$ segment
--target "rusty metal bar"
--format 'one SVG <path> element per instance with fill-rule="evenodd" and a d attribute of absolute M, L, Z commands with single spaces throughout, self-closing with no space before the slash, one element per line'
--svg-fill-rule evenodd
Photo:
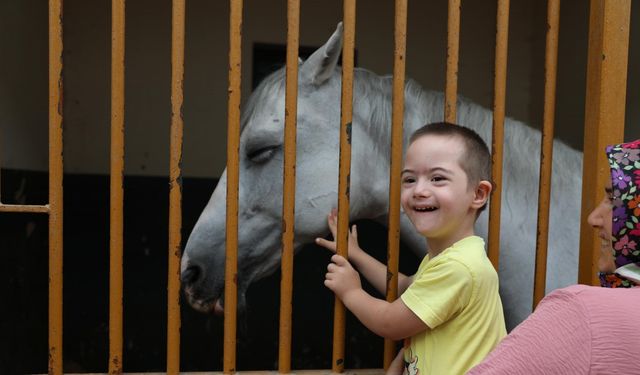
<path fill-rule="evenodd" d="M 0 212 L 28 213 L 50 213 L 50 205 L 24 205 L 4 204 L 0 204 Z"/>
<path fill-rule="evenodd" d="M 49 202 L 48 206 L 49 218 L 49 350 L 48 373 L 61 375 L 63 372 L 63 309 L 62 303 L 63 291 L 63 149 L 63 103 L 62 99 L 63 83 L 62 71 L 63 67 L 63 54 L 62 5 L 61 0 L 49 0 L 49 98 L 48 102 L 49 116 Z"/>
<path fill-rule="evenodd" d="M 348 258 L 349 204 L 351 152 L 353 85 L 354 50 L 355 42 L 356 0 L 344 0 L 343 7 L 344 31 L 344 41 L 342 55 L 342 81 L 341 104 L 340 145 L 338 202 L 338 218 L 337 253 Z M 344 372 L 345 334 L 345 306 L 336 296 L 334 310 L 334 320 L 332 366 L 332 371 L 336 373 Z"/>
<path fill-rule="evenodd" d="M 595 232 L 586 222 L 588 215 L 602 198 L 604 185 L 610 177 L 609 165 L 604 155 L 604 150 L 607 145 L 619 143 L 623 140 L 625 113 L 631 0 L 612 1 L 592 0 L 590 4 L 589 37 L 585 115 L 582 203 L 580 246 L 580 255 L 578 283 L 598 285 L 598 261 L 600 254 L 600 242 Z"/>
<path fill-rule="evenodd" d="M 353 369 L 351 370 L 345 370 L 344 375 L 383 375 L 385 372 L 381 369 Z M 320 370 L 296 370 L 295 375 L 333 375 L 334 373 L 328 369 L 322 369 Z M 279 372 L 275 371 L 268 371 L 265 370 L 261 371 L 240 371 L 236 374 L 247 375 L 279 375 Z M 208 372 L 183 372 L 180 374 L 189 375 L 221 375 L 225 372 L 215 371 L 217 372 L 210 371 Z M 122 375 L 164 375 L 164 372 L 137 372 L 135 373 L 125 373 Z M 74 374 L 77 375 L 100 375 L 96 373 L 86 373 L 84 374 Z"/>
<path fill-rule="evenodd" d="M 110 195 L 110 282 L 109 292 L 110 296 L 109 321 L 109 346 L 110 350 L 109 369 L 110 374 L 122 374 L 123 315 L 123 208 L 124 140 L 124 104 L 125 93 L 124 84 L 125 68 L 124 64 L 125 56 L 125 0 L 112 0 L 111 98 L 111 142 Z"/>
<path fill-rule="evenodd" d="M 392 107 L 392 120 L 389 191 L 389 211 L 388 238 L 386 299 L 390 302 L 394 301 L 398 296 L 398 278 L 400 235 L 400 196 L 403 142 L 403 125 L 406 45 L 407 15 L 407 0 L 395 0 L 394 51 L 394 61 Z M 394 340 L 384 339 L 384 368 L 387 369 L 396 355 L 396 344 Z"/>
<path fill-rule="evenodd" d="M 497 271 L 499 267 L 500 227 L 501 196 L 502 192 L 502 179 L 504 132 L 505 104 L 506 94 L 507 57 L 508 41 L 509 11 L 509 0 L 498 0 L 496 25 L 497 29 L 496 36 L 495 65 L 494 96 L 492 138 L 492 180 L 494 185 L 490 202 L 490 210 L 488 242 L 488 256 Z"/>
<path fill-rule="evenodd" d="M 239 149 L 240 127 L 241 77 L 241 52 L 242 12 L 243 0 L 230 0 L 230 18 L 229 83 L 227 153 L 226 238 L 224 321 L 224 341 L 223 370 L 225 374 L 235 373 L 236 359 L 237 299 L 237 261 L 238 231 L 238 200 L 239 178 Z"/>
<path fill-rule="evenodd" d="M 448 5 L 448 29 L 447 33 L 448 37 L 447 52 L 446 84 L 445 99 L 445 121 L 452 123 L 457 123 L 457 95 L 458 73 L 459 49 L 460 19 L 460 14 L 461 0 L 449 0 Z"/>
<path fill-rule="evenodd" d="M 167 374 L 178 374 L 180 369 L 180 269 L 181 247 L 182 201 L 182 170 L 181 166 L 183 139 L 183 95 L 185 23 L 185 0 L 172 0 L 172 55 L 171 65 L 172 69 L 171 96 L 172 109 L 171 116 L 170 143 L 170 181 L 169 214 L 168 279 L 167 334 Z"/>
<path fill-rule="evenodd" d="M 560 11 L 560 0 L 548 0 L 548 7 L 545 64 L 545 91 L 543 123 L 540 159 L 539 194 L 538 201 L 538 212 L 535 271 L 533 302 L 533 310 L 545 295 L 549 218 L 553 148 L 557 66 Z"/>
<path fill-rule="evenodd" d="M 279 373 L 291 373 L 292 300 L 293 276 L 294 239 L 295 225 L 295 191 L 296 139 L 297 105 L 298 67 L 300 0 L 288 0 L 287 13 L 288 24 L 287 31 L 285 114 L 284 143 L 283 200 L 281 279 L 280 318 L 279 323 L 279 359 L 278 363 Z"/>

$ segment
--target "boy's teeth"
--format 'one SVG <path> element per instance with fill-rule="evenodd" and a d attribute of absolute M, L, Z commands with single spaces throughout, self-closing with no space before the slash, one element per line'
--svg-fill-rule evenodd
<path fill-rule="evenodd" d="M 437 208 L 433 207 L 429 206 L 430 207 L 415 207 L 416 211 L 424 212 L 427 211 L 433 211 Z"/>

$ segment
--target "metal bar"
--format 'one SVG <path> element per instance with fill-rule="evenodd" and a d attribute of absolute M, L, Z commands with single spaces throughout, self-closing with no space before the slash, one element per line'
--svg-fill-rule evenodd
<path fill-rule="evenodd" d="M 225 374 L 235 373 L 236 359 L 237 299 L 237 257 L 238 235 L 238 200 L 239 178 L 239 149 L 240 127 L 241 75 L 241 52 L 242 12 L 243 0 L 230 0 L 230 20 L 229 83 L 227 153 L 226 238 L 224 321 L 224 341 L 223 370 Z"/>
<path fill-rule="evenodd" d="M 124 84 L 125 68 L 124 64 L 125 56 L 125 0 L 112 0 L 112 21 L 111 110 L 111 152 L 110 181 L 110 283 L 109 292 L 110 296 L 109 319 L 109 346 L 110 350 L 109 369 L 110 374 L 122 374 L 123 312 L 123 208 L 124 140 L 124 104 L 125 93 Z"/>
<path fill-rule="evenodd" d="M 386 298 L 390 303 L 398 297 L 398 278 L 400 231 L 400 196 L 403 142 L 403 125 L 406 45 L 407 15 L 407 0 L 395 0 L 394 53 L 393 91 L 392 100 L 392 122 L 389 189 L 389 211 L 388 238 Z M 387 369 L 396 355 L 396 344 L 394 340 L 384 339 L 384 368 Z"/>
<path fill-rule="evenodd" d="M 490 202 L 490 210 L 488 242 L 488 256 L 497 271 L 499 267 L 500 225 L 501 197 L 502 193 L 502 176 L 505 108 L 508 40 L 509 12 L 509 0 L 498 0 L 496 27 L 497 25 L 496 39 L 495 62 L 494 97 L 492 134 L 492 180 L 494 185 Z"/>
<path fill-rule="evenodd" d="M 585 123 L 582 194 L 582 207 L 580 241 L 580 255 L 578 283 L 600 285 L 597 275 L 600 252 L 600 242 L 595 232 L 586 222 L 588 215 L 602 198 L 604 185 L 610 178 L 609 166 L 603 152 L 607 145 L 620 143 L 624 136 L 624 126 L 626 94 L 630 15 L 631 0 L 612 1 L 592 0 L 590 4 L 589 39 L 585 112 Z"/>
<path fill-rule="evenodd" d="M 342 55 L 342 81 L 341 104 L 340 145 L 338 201 L 338 218 L 337 253 L 347 258 L 348 254 L 349 216 L 350 212 L 349 205 L 351 154 L 353 79 L 356 9 L 356 0 L 344 0 L 343 6 L 344 30 L 344 41 Z M 334 308 L 334 319 L 332 369 L 334 373 L 340 373 L 344 371 L 345 308 L 340 299 L 336 297 Z"/>
<path fill-rule="evenodd" d="M 63 369 L 63 297 L 63 172 L 63 103 L 62 99 L 63 83 L 62 71 L 63 67 L 63 34 L 62 5 L 61 0 L 49 0 L 49 7 L 49 138 L 49 202 L 48 206 L 49 218 L 49 350 L 48 374 L 63 374 Z"/>
<path fill-rule="evenodd" d="M 22 205 L 4 204 L 0 204 L 0 212 L 28 213 L 49 213 L 51 209 L 49 204 L 45 205 Z"/>
<path fill-rule="evenodd" d="M 183 141 L 183 99 L 185 20 L 185 0 L 172 0 L 172 62 L 171 101 L 172 105 L 170 139 L 170 182 L 169 215 L 168 279 L 167 334 L 167 374 L 178 374 L 180 369 L 180 269 L 181 247 L 182 201 L 182 170 L 181 166 Z"/>
<path fill-rule="evenodd" d="M 448 29 L 447 33 L 448 37 L 447 52 L 446 86 L 445 99 L 445 121 L 451 123 L 457 123 L 457 95 L 459 48 L 460 18 L 460 14 L 461 0 L 449 0 L 448 5 Z"/>
<path fill-rule="evenodd" d="M 382 375 L 385 373 L 383 369 L 352 369 L 350 370 L 345 370 L 344 375 Z M 328 369 L 321 369 L 319 370 L 296 370 L 295 375 L 331 375 L 335 373 Z M 245 375 L 277 375 L 280 373 L 276 371 L 240 371 L 236 374 Z M 209 372 L 183 372 L 180 374 L 189 375 L 221 375 L 226 373 L 218 371 L 216 372 L 211 371 Z M 164 372 L 126 372 L 122 375 L 164 375 Z M 107 375 L 103 373 L 86 373 L 84 374 L 74 374 L 77 375 Z"/>
<path fill-rule="evenodd" d="M 299 33 L 300 0 L 288 0 L 287 13 L 287 43 L 286 66 L 285 117 L 284 142 L 283 191 L 282 252 L 281 265 L 281 288 L 279 334 L 279 357 L 278 366 L 279 373 L 291 373 L 292 299 L 293 277 L 294 238 L 295 226 L 295 186 L 297 102 Z"/>
<path fill-rule="evenodd" d="M 533 310 L 545 294 L 549 220 L 549 216 L 553 151 L 554 125 L 556 94 L 556 84 L 559 30 L 560 10 L 560 0 L 548 0 L 548 7 L 545 64 L 545 91 L 543 123 L 540 160 L 537 235 L 535 273 L 533 299 Z"/>

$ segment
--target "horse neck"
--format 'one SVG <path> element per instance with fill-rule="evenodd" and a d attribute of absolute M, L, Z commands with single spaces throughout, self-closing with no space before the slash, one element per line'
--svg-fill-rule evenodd
<path fill-rule="evenodd" d="M 361 121 L 360 127 L 368 136 L 372 144 L 367 146 L 388 158 L 390 147 L 392 127 L 392 104 L 393 76 L 380 76 L 364 69 L 356 69 L 354 73 L 354 121 Z M 444 102 L 443 94 L 424 90 L 413 80 L 406 80 L 404 90 L 404 124 L 403 138 L 405 142 L 414 130 L 428 122 L 442 121 Z"/>

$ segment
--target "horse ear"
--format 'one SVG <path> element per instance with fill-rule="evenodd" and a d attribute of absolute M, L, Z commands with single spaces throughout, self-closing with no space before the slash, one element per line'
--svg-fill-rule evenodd
<path fill-rule="evenodd" d="M 343 31 L 343 26 L 341 21 L 332 35 L 326 43 L 312 54 L 300 67 L 300 73 L 301 81 L 311 83 L 315 85 L 320 85 L 326 81 L 332 74 L 336 66 L 342 49 Z"/>

